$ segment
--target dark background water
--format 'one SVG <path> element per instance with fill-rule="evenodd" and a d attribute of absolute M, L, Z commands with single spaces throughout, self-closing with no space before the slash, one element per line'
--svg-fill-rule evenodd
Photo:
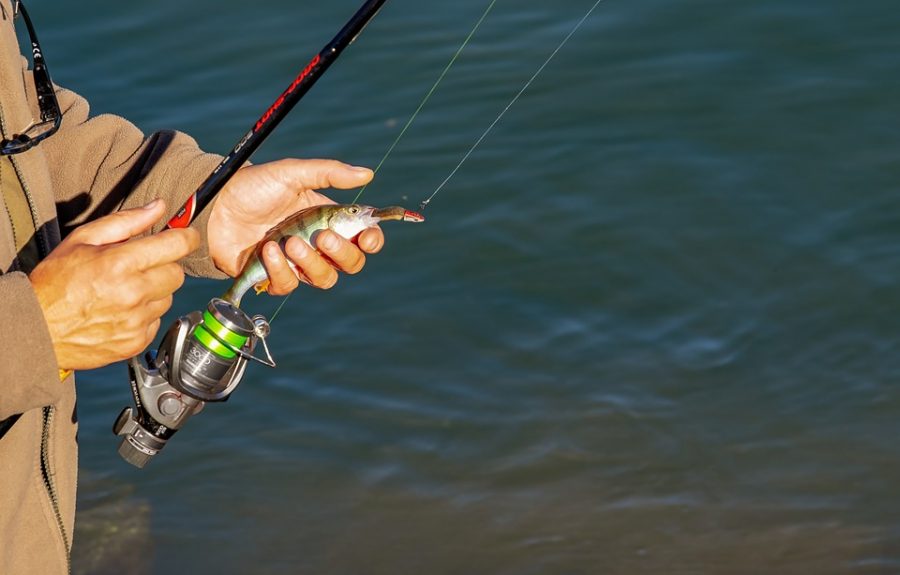
<path fill-rule="evenodd" d="M 75 573 L 875 573 L 900 573 L 900 398 L 896 383 L 900 366 L 900 244 L 898 106 L 900 95 L 900 10 L 888 0 L 606 1 L 428 209 L 426 225 L 387 227 L 388 247 L 364 271 L 328 292 L 299 291 L 275 322 L 272 342 L 279 369 L 253 368 L 232 402 L 212 406 L 184 429 L 153 465 L 140 472 L 119 461 L 109 425 L 130 399 L 123 365 L 79 375 L 82 488 L 75 551 Z M 89 97 L 95 111 L 123 114 L 147 131 L 173 127 L 191 133 L 207 151 L 225 152 L 357 7 L 356 1 L 313 2 L 210 0 L 121 3 L 87 1 L 30 4 L 55 80 Z M 484 8 L 486 1 L 393 0 L 254 159 L 323 156 L 374 166 Z M 417 203 L 443 180 L 460 157 L 588 8 L 591 1 L 502 1 L 364 197 L 371 204 Z M 199 308 L 225 288 L 215 281 L 193 280 L 177 296 L 173 315 Z M 249 307 L 268 314 L 278 301 L 260 297 Z"/>

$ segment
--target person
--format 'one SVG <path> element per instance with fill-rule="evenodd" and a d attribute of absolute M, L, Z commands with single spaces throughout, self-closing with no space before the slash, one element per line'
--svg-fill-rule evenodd
<path fill-rule="evenodd" d="M 194 140 L 181 132 L 165 131 L 146 136 L 124 119 L 110 115 L 91 116 L 87 102 L 73 92 L 50 84 L 44 59 L 23 6 L 18 0 L 0 0 L 0 274 L 0 330 L 3 334 L 0 377 L 0 573 L 68 573 L 74 526 L 77 467 L 75 376 L 71 373 L 124 360 L 143 351 L 154 337 L 186 273 L 219 279 L 237 275 L 241 268 L 240 252 L 260 241 L 268 229 L 300 208 L 332 201 L 315 190 L 358 187 L 370 181 L 373 171 L 330 160 L 284 160 L 241 168 L 189 229 L 164 229 L 165 223 L 222 159 L 200 150 Z M 321 288 L 332 287 L 341 272 L 357 273 L 368 255 L 380 251 L 385 238 L 379 229 L 372 227 L 352 242 L 326 230 L 317 238 L 316 250 L 295 237 L 282 248 L 272 242 L 263 249 L 272 295 L 288 294 L 302 282 Z M 25 20 L 34 45 L 32 62 L 21 57 L 14 27 L 17 20 Z M 289 268 L 287 257 L 298 266 L 299 277 Z"/>

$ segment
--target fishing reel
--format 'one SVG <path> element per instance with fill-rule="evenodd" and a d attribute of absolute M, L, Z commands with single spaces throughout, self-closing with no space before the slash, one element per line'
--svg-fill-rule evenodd
<path fill-rule="evenodd" d="M 207 402 L 225 402 L 239 385 L 249 361 L 255 361 L 270 367 L 276 367 L 266 341 L 270 331 L 269 323 L 261 314 L 251 317 L 227 301 L 217 298 L 210 301 L 205 312 L 196 311 L 180 318 L 168 329 L 156 352 L 147 351 L 144 364 L 138 355 L 130 359 L 128 365 L 131 387 L 135 406 L 124 408 L 113 426 L 114 433 L 123 438 L 117 451 L 130 464 L 142 468 L 158 453 L 191 416 L 198 414 Z M 262 344 L 266 358 L 262 359 L 252 354 L 258 343 Z"/>

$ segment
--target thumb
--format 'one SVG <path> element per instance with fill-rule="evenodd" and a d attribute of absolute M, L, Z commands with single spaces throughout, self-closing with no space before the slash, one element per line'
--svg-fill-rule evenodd
<path fill-rule="evenodd" d="M 341 189 L 350 189 L 364 185 L 371 181 L 374 174 L 371 169 L 363 167 L 357 167 L 335 160 L 313 159 L 306 160 L 296 159 L 284 159 L 272 163 L 271 166 L 276 169 L 283 182 L 292 186 L 317 190 L 330 188 Z"/>
<path fill-rule="evenodd" d="M 97 246 L 118 243 L 148 231 L 153 225 L 161 220 L 165 212 L 165 202 L 159 198 L 141 207 L 124 210 L 102 217 L 78 228 L 70 237 L 77 236 L 75 240 L 79 243 L 88 244 Z"/>

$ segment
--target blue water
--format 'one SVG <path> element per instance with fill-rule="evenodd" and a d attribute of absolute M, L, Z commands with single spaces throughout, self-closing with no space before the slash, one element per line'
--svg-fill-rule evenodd
<path fill-rule="evenodd" d="M 387 246 L 362 272 L 327 292 L 300 289 L 275 322 L 272 343 L 279 368 L 253 367 L 233 399 L 194 418 L 148 469 L 137 471 L 119 461 L 109 425 L 130 399 L 123 365 L 79 375 L 82 485 L 75 548 L 75 573 L 560 573 L 900 573 L 900 397 L 896 383 L 900 370 L 900 217 L 897 108 L 900 97 L 900 11 L 888 0 L 761 0 L 757 2 L 606 0 L 425 212 L 426 224 L 386 226 Z M 94 111 L 123 114 L 148 132 L 173 127 L 194 135 L 205 149 L 225 153 L 357 7 L 355 0 L 294 3 L 286 0 L 117 3 L 88 1 L 29 5 L 56 81 L 90 98 Z M 486 1 L 393 0 L 257 154 L 256 162 L 287 156 L 328 157 L 374 166 L 483 10 Z M 442 181 L 469 147 L 586 11 L 591 1 L 501 1 L 366 194 L 364 202 L 414 206 Z M 225 288 L 211 280 L 192 280 L 178 294 L 171 317 L 199 308 Z M 247 306 L 271 314 L 279 301 L 261 296 Z"/>

